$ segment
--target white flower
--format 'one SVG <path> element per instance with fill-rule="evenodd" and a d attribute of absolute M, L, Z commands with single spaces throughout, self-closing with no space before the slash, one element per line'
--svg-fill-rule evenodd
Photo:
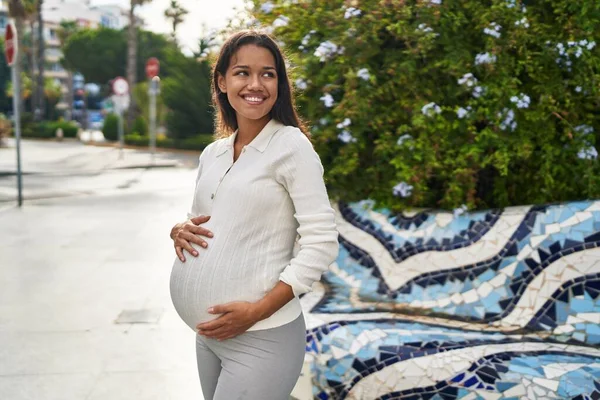
<path fill-rule="evenodd" d="M 458 80 L 458 84 L 463 85 L 461 84 L 465 84 L 469 87 L 471 87 L 474 85 L 478 82 L 477 78 L 471 73 L 466 73 L 468 74 L 464 74 L 462 78 Z"/>
<path fill-rule="evenodd" d="M 321 97 L 320 96 L 320 100 L 323 101 L 324 105 L 329 108 L 333 106 L 334 102 L 334 100 L 332 96 L 328 93 Z"/>
<path fill-rule="evenodd" d="M 428 24 L 422 23 L 420 24 L 419 24 L 416 30 L 418 31 L 427 32 L 431 32 L 434 30 L 430 27 L 426 25 Z"/>
<path fill-rule="evenodd" d="M 366 81 L 367 81 L 370 79 L 370 75 L 368 70 L 367 68 L 363 68 L 358 71 L 357 72 L 357 76 L 362 79 Z"/>
<path fill-rule="evenodd" d="M 516 130 L 517 124 L 515 120 L 514 122 L 514 119 L 515 115 L 513 110 L 505 108 L 502 112 L 498 113 L 498 116 L 504 118 L 502 122 L 500 124 L 500 129 L 505 130 L 509 129 L 512 131 Z"/>
<path fill-rule="evenodd" d="M 587 45 L 587 49 L 589 50 L 592 50 L 596 45 L 595 41 L 591 41 L 593 42 L 589 42 Z"/>
<path fill-rule="evenodd" d="M 342 129 L 350 125 L 351 124 L 351 120 L 349 118 L 345 118 L 343 122 L 337 124 L 337 127 L 338 129 Z"/>
<path fill-rule="evenodd" d="M 506 4 L 507 8 L 514 8 L 516 5 L 516 0 L 507 0 Z"/>
<path fill-rule="evenodd" d="M 517 103 L 517 108 L 521 109 L 524 108 L 528 108 L 530 104 L 530 97 L 522 93 L 518 96 L 513 96 L 510 98 L 510 102 Z"/>
<path fill-rule="evenodd" d="M 581 86 L 577 86 L 575 89 L 576 92 L 579 93 L 582 91 L 582 87 Z"/>
<path fill-rule="evenodd" d="M 578 152 L 578 157 L 581 159 L 597 159 L 598 155 L 598 153 L 595 147 L 594 146 L 590 146 L 590 147 L 582 149 Z"/>
<path fill-rule="evenodd" d="M 314 30 L 312 30 L 304 36 L 301 42 L 303 46 L 309 45 L 308 44 L 308 42 L 312 34 L 313 34 L 317 32 Z"/>
<path fill-rule="evenodd" d="M 471 106 L 468 106 L 466 109 L 462 107 L 458 107 L 460 108 L 456 111 L 456 113 L 459 119 L 462 119 L 468 115 L 472 110 Z"/>
<path fill-rule="evenodd" d="M 481 86 L 477 86 L 473 89 L 472 96 L 476 98 L 480 98 L 485 92 L 485 88 L 484 88 Z"/>
<path fill-rule="evenodd" d="M 431 116 L 431 111 L 433 111 L 438 114 L 441 113 L 442 110 L 441 109 L 436 103 L 432 102 L 422 107 L 422 113 L 427 116 Z"/>
<path fill-rule="evenodd" d="M 349 131 L 345 130 L 343 130 L 342 133 L 338 134 L 338 139 L 345 143 L 357 142 L 357 139 L 353 137 Z"/>
<path fill-rule="evenodd" d="M 393 195 L 396 196 L 400 196 L 405 198 L 410 196 L 412 193 L 413 186 L 408 184 L 405 182 L 400 182 L 400 183 L 393 187 Z"/>
<path fill-rule="evenodd" d="M 440 5 L 442 4 L 442 0 L 429 0 L 430 5 L 431 4 Z"/>
<path fill-rule="evenodd" d="M 476 66 L 477 65 L 488 63 L 494 63 L 496 60 L 496 56 L 486 52 L 487 53 L 481 53 L 476 55 L 475 62 Z"/>
<path fill-rule="evenodd" d="M 468 207 L 464 204 L 458 208 L 454 209 L 453 212 L 454 218 L 456 218 L 464 213 L 468 210 Z"/>
<path fill-rule="evenodd" d="M 280 15 L 273 21 L 272 26 L 275 28 L 286 26 L 289 24 L 289 18 L 283 15 Z"/>
<path fill-rule="evenodd" d="M 337 54 L 343 53 L 344 49 L 343 47 L 339 47 L 331 41 L 325 41 L 319 45 L 319 47 L 315 50 L 314 55 L 320 58 L 320 61 L 325 61 L 330 58 L 331 58 Z"/>
<path fill-rule="evenodd" d="M 524 17 L 520 20 L 515 22 L 515 25 L 518 26 L 522 26 L 526 28 L 529 28 L 529 24 L 527 19 L 528 18 Z"/>
<path fill-rule="evenodd" d="M 399 146 L 403 145 L 406 141 L 412 140 L 412 136 L 408 134 L 404 134 L 398 139 L 397 144 Z"/>
<path fill-rule="evenodd" d="M 275 7 L 273 3 L 269 1 L 264 3 L 263 3 L 260 8 L 263 13 L 267 14 L 271 13 L 274 7 Z"/>
<path fill-rule="evenodd" d="M 353 7 L 348 7 L 350 8 L 346 9 L 344 16 L 345 19 L 348 19 L 352 17 L 361 15 L 361 10 L 357 9 Z"/>
<path fill-rule="evenodd" d="M 300 90 L 306 90 L 308 86 L 307 82 L 303 79 L 302 78 L 298 78 L 295 82 L 295 86 Z"/>
<path fill-rule="evenodd" d="M 583 53 L 583 49 L 580 47 L 578 47 L 575 53 L 575 57 L 578 58 L 580 58 Z"/>
<path fill-rule="evenodd" d="M 327 118 L 321 118 L 319 121 L 320 124 L 322 125 L 326 125 L 328 122 Z"/>
<path fill-rule="evenodd" d="M 498 38 L 501 36 L 500 31 L 502 28 L 500 25 L 494 22 L 492 22 L 489 27 L 488 27 L 484 29 L 484 33 L 485 33 L 489 35 Z"/>
<path fill-rule="evenodd" d="M 588 135 L 594 132 L 594 128 L 591 126 L 583 124 L 576 127 L 573 129 L 578 133 L 580 133 L 584 135 Z"/>

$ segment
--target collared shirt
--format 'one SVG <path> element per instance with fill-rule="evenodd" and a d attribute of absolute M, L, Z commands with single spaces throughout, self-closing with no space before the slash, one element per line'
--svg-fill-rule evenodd
<path fill-rule="evenodd" d="M 202 237 L 208 244 L 207 249 L 193 245 L 199 253 L 199 257 L 187 256 L 184 264 L 176 258 L 171 279 L 171 291 L 175 308 L 193 330 L 198 323 L 216 318 L 205 311 L 208 307 L 234 301 L 259 301 L 281 280 L 292 287 L 295 298 L 270 317 L 255 324 L 250 330 L 267 329 L 293 321 L 301 312 L 298 296 L 311 290 L 312 285 L 338 256 L 338 236 L 333 209 L 330 204 L 323 179 L 323 168 L 319 158 L 308 139 L 298 128 L 286 126 L 272 119 L 251 142 L 243 148 L 237 160 L 233 160 L 236 133 L 227 138 L 217 140 L 209 145 L 200 156 L 195 195 L 189 216 L 210 215 L 210 220 L 201 225 L 215 233 L 213 238 Z M 299 234 L 299 251 L 294 256 L 294 245 Z"/>

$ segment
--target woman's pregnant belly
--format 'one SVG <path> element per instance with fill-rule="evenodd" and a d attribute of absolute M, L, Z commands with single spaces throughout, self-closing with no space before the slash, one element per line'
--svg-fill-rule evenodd
<path fill-rule="evenodd" d="M 218 318 L 218 315 L 210 314 L 206 311 L 209 307 L 234 301 L 256 301 L 264 296 L 264 278 L 251 272 L 255 269 L 242 265 L 237 265 L 237 261 L 231 257 L 233 251 L 223 247 L 210 238 L 206 240 L 209 246 L 205 248 L 192 244 L 199 254 L 196 258 L 185 251 L 186 261 L 182 262 L 176 257 L 172 268 L 170 280 L 170 291 L 173 304 L 180 317 L 195 332 L 197 324 Z"/>

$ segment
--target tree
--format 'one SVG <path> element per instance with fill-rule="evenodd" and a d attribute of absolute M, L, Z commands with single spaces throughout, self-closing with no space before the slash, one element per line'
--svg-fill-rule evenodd
<path fill-rule="evenodd" d="M 57 33 L 63 55 L 60 62 L 67 72 L 68 75 L 67 80 L 67 94 L 66 102 L 68 105 L 68 111 L 67 120 L 71 120 L 73 113 L 74 91 L 74 83 L 73 79 L 74 71 L 73 66 L 65 59 L 64 54 L 66 43 L 78 30 L 78 24 L 74 21 L 61 21 L 60 26 Z"/>
<path fill-rule="evenodd" d="M 38 67 L 37 82 L 37 100 L 38 102 L 35 107 L 35 111 L 36 120 L 40 120 L 45 113 L 45 98 L 44 100 L 45 86 L 44 74 L 45 66 L 45 46 L 43 30 L 44 26 L 42 11 L 43 4 L 43 0 L 36 0 L 36 4 L 37 8 L 36 12 L 37 18 L 37 55 L 36 53 Z M 36 36 L 33 33 L 32 31 L 32 36 Z"/>
<path fill-rule="evenodd" d="M 327 6 L 317 6 L 317 2 L 295 2 L 272 0 L 267 7 L 254 0 L 255 17 L 270 28 L 291 54 L 301 114 L 313 123 L 313 140 L 323 162 L 331 196 L 348 201 L 367 199 L 395 211 L 407 207 L 455 208 L 465 204 L 472 210 L 600 197 L 600 165 L 595 145 L 599 142 L 600 113 L 600 47 L 596 42 L 600 28 L 600 3 L 596 0 L 580 0 L 576 6 L 569 0 L 512 1 L 500 0 L 437 1 L 371 0 L 327 0 Z"/>
<path fill-rule="evenodd" d="M 144 4 L 152 0 L 130 0 L 129 18 L 129 22 L 127 40 L 127 80 L 131 88 L 133 88 L 137 81 L 137 31 L 138 31 L 136 22 L 135 10 L 136 6 Z M 128 112 L 128 125 L 131 125 L 133 119 L 135 107 L 135 100 L 132 95 Z"/>
<path fill-rule="evenodd" d="M 85 78 L 87 82 L 92 82 L 101 84 L 106 83 L 118 76 L 124 76 L 125 72 L 124 66 L 127 55 L 127 31 L 121 31 L 105 28 L 98 29 L 86 29 L 76 30 L 71 33 L 63 46 L 63 63 L 69 70 L 80 72 Z M 138 59 L 136 63 L 138 70 L 136 74 L 139 78 L 138 82 L 145 80 L 144 71 L 145 60 L 150 57 L 157 57 L 161 62 L 161 77 L 167 77 L 170 73 L 170 65 L 172 60 L 176 60 L 177 56 L 167 56 L 168 53 L 180 53 L 173 43 L 168 40 L 165 36 L 151 32 L 139 30 L 138 51 L 136 55 Z M 81 57 L 81 54 L 86 54 L 86 57 Z"/>
<path fill-rule="evenodd" d="M 201 134 L 213 133 L 214 129 L 210 85 L 211 70 L 208 61 L 204 59 L 199 61 L 196 55 L 189 57 L 182 57 L 179 51 L 172 53 L 171 66 L 171 75 L 163 80 L 161 95 L 168 110 L 166 120 L 169 136 L 177 140 Z"/>
<path fill-rule="evenodd" d="M 173 42 L 177 43 L 176 34 L 178 25 L 184 21 L 184 16 L 190 12 L 182 7 L 177 0 L 171 0 L 169 8 L 165 10 L 164 15 L 167 19 L 171 21 L 172 27 L 172 32 L 171 34 Z"/>
<path fill-rule="evenodd" d="M 6 63 L 5 57 L 3 55 L 0 59 L 0 114 L 5 113 L 11 109 L 11 103 L 9 98 L 7 95 L 7 89 L 11 80 L 11 73 L 10 68 Z M 4 54 L 4 38 L 0 36 L 0 54 Z"/>
<path fill-rule="evenodd" d="M 126 50 L 126 44 L 123 32 L 107 28 L 100 28 L 98 29 L 83 29 L 70 32 L 63 48 L 64 63 L 73 71 L 78 71 L 84 76 L 86 81 L 102 84 L 106 83 L 118 76 L 122 76 L 125 72 Z M 85 53 L 85 57 L 81 56 Z"/>

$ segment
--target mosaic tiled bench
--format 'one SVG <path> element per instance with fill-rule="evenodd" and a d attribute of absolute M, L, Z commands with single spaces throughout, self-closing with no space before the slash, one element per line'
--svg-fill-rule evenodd
<path fill-rule="evenodd" d="M 392 215 L 384 210 L 372 210 L 369 201 L 337 205 L 340 251 L 338 259 L 311 292 L 301 298 L 307 321 L 307 358 L 310 369 L 313 398 L 321 399 L 600 399 L 600 247 L 600 202 L 581 202 L 457 214 L 442 212 L 422 212 L 411 215 Z"/>

